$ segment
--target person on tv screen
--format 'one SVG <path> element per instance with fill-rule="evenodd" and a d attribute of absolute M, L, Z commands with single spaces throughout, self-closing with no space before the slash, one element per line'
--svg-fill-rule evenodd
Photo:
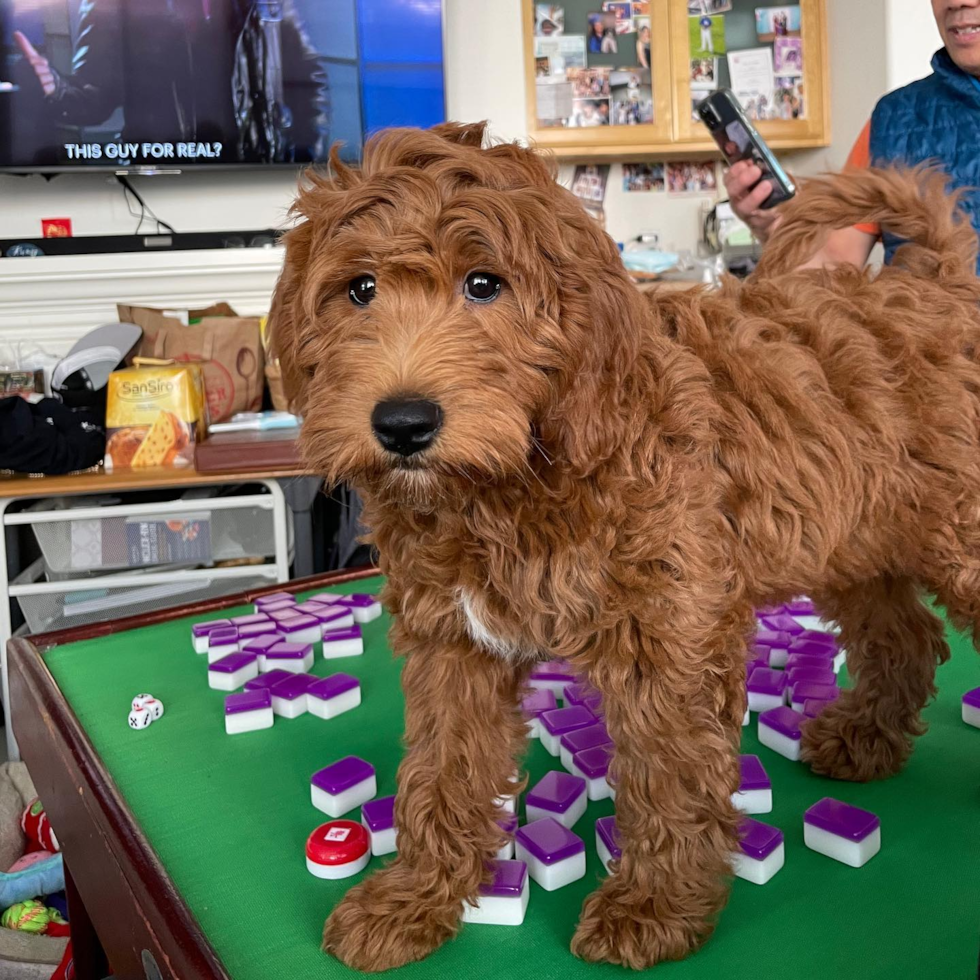
<path fill-rule="evenodd" d="M 305 32 L 293 0 L 89 0 L 81 5 L 74 30 L 70 73 L 56 70 L 36 38 L 33 42 L 23 30 L 14 30 L 13 39 L 33 75 L 34 95 L 40 95 L 43 116 L 62 134 L 74 127 L 106 128 L 114 118 L 120 121 L 117 138 L 124 143 L 201 143 L 210 148 L 206 158 L 182 162 L 308 162 L 322 157 L 327 141 L 329 107 L 326 74 Z M 14 28 L 20 0 L 13 0 Z"/>

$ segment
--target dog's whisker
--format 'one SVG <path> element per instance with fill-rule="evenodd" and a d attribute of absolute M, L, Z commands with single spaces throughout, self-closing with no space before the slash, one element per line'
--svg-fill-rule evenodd
<path fill-rule="evenodd" d="M 549 465 L 553 465 L 553 461 L 549 456 L 540 442 L 536 437 L 532 435 L 531 440 L 532 444 L 537 450 Z"/>

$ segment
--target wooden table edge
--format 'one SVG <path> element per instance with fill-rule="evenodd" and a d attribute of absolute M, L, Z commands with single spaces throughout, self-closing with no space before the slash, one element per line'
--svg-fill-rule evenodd
<path fill-rule="evenodd" d="M 170 468 L 122 469 L 111 472 L 99 471 L 86 471 L 69 474 L 35 476 L 19 475 L 0 475 L 0 499 L 33 499 L 53 496 L 165 489 L 236 483 L 244 484 L 317 475 L 300 463 L 295 466 L 276 465 L 257 470 L 207 470 Z"/>
<path fill-rule="evenodd" d="M 325 574 L 121 619 L 8 641 L 14 729 L 33 780 L 71 862 L 75 835 L 95 831 L 108 849 L 106 833 L 121 845 L 121 852 L 110 852 L 118 877 L 123 879 L 142 909 L 148 933 L 155 937 L 160 954 L 170 954 L 160 966 L 182 980 L 231 980 L 188 906 L 175 887 L 46 665 L 43 654 L 57 646 L 251 603 L 255 597 L 277 591 L 298 592 L 331 587 L 381 574 L 374 567 Z M 97 931 L 100 925 L 99 914 L 92 915 L 97 882 L 78 878 L 79 868 L 73 863 L 75 883 Z M 151 923 L 146 915 L 147 908 L 156 912 Z"/>

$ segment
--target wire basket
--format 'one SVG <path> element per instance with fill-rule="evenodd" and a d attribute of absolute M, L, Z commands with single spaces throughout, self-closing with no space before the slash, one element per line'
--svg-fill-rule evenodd
<path fill-rule="evenodd" d="M 31 525 L 43 555 L 46 567 L 53 576 L 170 565 L 210 565 L 215 563 L 267 558 L 275 553 L 273 511 L 246 505 L 235 509 L 210 510 L 205 506 L 179 514 L 72 518 L 70 509 L 65 511 L 65 518 Z"/>
<path fill-rule="evenodd" d="M 270 585 L 275 580 L 262 576 L 209 578 L 206 574 L 185 576 L 165 583 L 131 586 L 113 586 L 109 577 L 103 585 L 94 577 L 84 591 L 69 590 L 18 596 L 18 601 L 31 633 L 45 632 L 130 616 Z"/>

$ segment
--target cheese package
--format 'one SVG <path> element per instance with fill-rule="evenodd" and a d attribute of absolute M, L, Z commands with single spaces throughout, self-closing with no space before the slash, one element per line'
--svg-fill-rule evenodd
<path fill-rule="evenodd" d="M 105 469 L 157 467 L 184 467 L 193 465 L 195 442 L 204 438 L 207 426 L 207 407 L 201 365 L 137 359 L 137 366 L 110 373 L 107 386 L 107 443 L 105 459 Z"/>

